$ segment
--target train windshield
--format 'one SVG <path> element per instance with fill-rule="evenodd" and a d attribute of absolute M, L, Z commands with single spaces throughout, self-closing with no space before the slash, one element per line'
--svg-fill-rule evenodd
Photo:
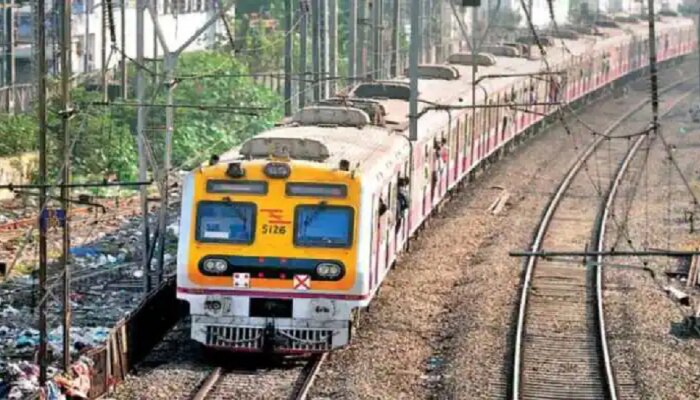
<path fill-rule="evenodd" d="M 250 203 L 224 202 L 200 202 L 198 206 L 197 225 L 197 232 L 196 237 L 198 241 L 205 242 L 216 242 L 246 244 L 252 243 L 255 229 L 255 220 L 256 208 L 254 204 Z"/>
<path fill-rule="evenodd" d="M 353 227 L 353 209 L 348 207 L 344 207 L 321 205 L 306 205 L 297 207 L 295 215 L 295 228 L 294 239 L 295 245 L 307 247 L 323 247 L 346 248 L 351 246 Z"/>

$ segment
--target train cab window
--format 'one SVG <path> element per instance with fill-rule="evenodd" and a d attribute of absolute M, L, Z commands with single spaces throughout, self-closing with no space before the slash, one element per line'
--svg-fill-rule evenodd
<path fill-rule="evenodd" d="M 354 210 L 352 208 L 343 206 L 331 206 L 323 204 L 316 205 L 305 205 L 297 206 L 295 211 L 294 242 L 295 246 L 310 247 L 347 248 L 352 244 Z"/>
<path fill-rule="evenodd" d="M 248 244 L 252 243 L 254 238 L 256 206 L 252 203 L 203 201 L 199 203 L 197 211 L 197 221 L 196 240 L 202 242 L 212 242 L 242 244 Z"/>

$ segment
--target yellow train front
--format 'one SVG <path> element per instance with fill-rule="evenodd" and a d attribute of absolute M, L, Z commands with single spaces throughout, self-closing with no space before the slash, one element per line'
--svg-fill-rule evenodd
<path fill-rule="evenodd" d="M 247 156 L 236 155 L 235 160 L 226 162 L 224 154 L 221 162 L 191 172 L 184 181 L 178 257 L 178 298 L 189 302 L 192 326 L 192 338 L 206 346 L 237 351 L 272 351 L 280 353 L 324 352 L 348 344 L 353 311 L 368 302 L 366 286 L 357 270 L 360 181 L 345 163 L 331 165 L 314 159 L 314 154 L 327 152 L 323 144 L 305 139 L 283 138 L 273 145 L 304 147 L 300 156 L 293 158 L 249 157 L 258 145 L 270 147 L 270 138 L 251 141 L 244 146 Z"/>

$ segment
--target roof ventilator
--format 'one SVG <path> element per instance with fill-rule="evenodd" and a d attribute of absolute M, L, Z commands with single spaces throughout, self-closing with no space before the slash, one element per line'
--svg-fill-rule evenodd
<path fill-rule="evenodd" d="M 490 53 L 496 56 L 507 57 L 520 57 L 522 53 L 521 53 L 520 49 L 513 46 L 503 45 L 486 45 L 479 48 L 485 52 Z"/>
<path fill-rule="evenodd" d="M 623 23 L 639 23 L 640 21 L 637 17 L 629 15 L 618 15 L 614 17 L 614 21 L 616 22 Z"/>
<path fill-rule="evenodd" d="M 537 38 L 533 36 L 521 36 L 516 39 L 516 42 L 529 45 L 537 45 L 539 38 L 539 43 L 544 46 L 551 47 L 555 45 L 554 41 L 551 37 L 545 36 L 538 36 Z"/>
<path fill-rule="evenodd" d="M 443 65 L 426 64 L 418 66 L 418 74 L 419 78 L 424 79 L 456 80 L 460 77 L 459 71 L 455 67 L 448 65 Z M 405 72 L 406 77 L 410 74 L 407 68 Z"/>
<path fill-rule="evenodd" d="M 545 34 L 554 38 L 564 39 L 571 40 L 578 40 L 580 35 L 575 30 L 569 29 L 558 29 L 556 30 L 549 30 L 545 31 Z"/>
<path fill-rule="evenodd" d="M 496 64 L 496 59 L 493 54 L 487 53 L 479 53 L 475 55 L 468 53 L 457 53 L 449 56 L 448 61 L 451 64 L 456 64 L 470 66 L 474 65 L 481 66 L 492 66 Z"/>
<path fill-rule="evenodd" d="M 243 144 L 240 149 L 239 154 L 246 159 L 266 159 L 270 157 L 314 161 L 325 161 L 329 156 L 329 150 L 323 143 L 317 140 L 301 138 L 277 137 L 256 137 L 250 139 Z"/>
<path fill-rule="evenodd" d="M 382 99 L 391 99 L 409 101 L 410 97 L 410 88 L 408 84 L 403 82 L 379 81 L 374 82 L 368 82 L 359 84 L 351 92 L 351 97 Z"/>
<path fill-rule="evenodd" d="M 370 118 L 367 113 L 360 109 L 352 107 L 344 107 L 325 105 L 307 107 L 297 112 L 292 118 L 292 122 L 296 124 L 306 126 L 310 125 L 317 126 L 348 126 L 360 128 L 370 124 Z"/>
<path fill-rule="evenodd" d="M 621 28 L 619 24 L 615 21 L 611 19 L 601 19 L 596 21 L 595 20 L 595 25 L 600 27 L 607 28 L 614 28 L 619 29 Z"/>
<path fill-rule="evenodd" d="M 344 107 L 348 107 L 358 109 L 364 111 L 368 115 L 372 125 L 379 126 L 384 126 L 386 123 L 385 119 L 386 111 L 383 105 L 379 101 L 371 99 L 340 97 L 334 97 L 328 99 L 320 100 L 322 101 L 318 104 L 323 106 Z"/>

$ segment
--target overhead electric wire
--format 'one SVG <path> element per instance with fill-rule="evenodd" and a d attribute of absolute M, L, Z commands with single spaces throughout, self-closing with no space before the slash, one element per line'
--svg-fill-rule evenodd
<path fill-rule="evenodd" d="M 547 53 L 535 28 L 532 19 L 531 10 L 529 10 L 524 0 L 520 0 L 521 6 L 526 15 L 526 21 L 541 54 L 543 62 L 548 73 L 552 73 L 552 69 L 547 58 Z M 563 115 L 562 107 L 557 107 L 556 111 L 555 111 L 558 118 L 563 127 L 569 136 L 573 138 L 571 130 Z M 594 181 L 589 174 L 587 168 L 583 168 L 586 175 L 596 191 L 601 195 L 603 191 L 601 186 Z"/>

